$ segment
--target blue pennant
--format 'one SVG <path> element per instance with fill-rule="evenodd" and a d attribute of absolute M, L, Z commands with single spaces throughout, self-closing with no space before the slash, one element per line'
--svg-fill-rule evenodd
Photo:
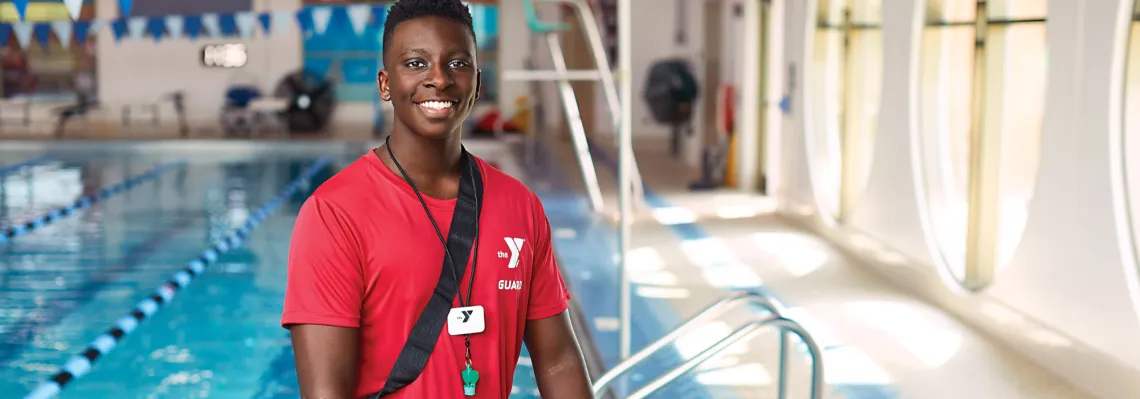
<path fill-rule="evenodd" d="M 133 6 L 133 0 L 119 0 L 120 10 L 120 16 L 124 17 L 129 15 Z"/>
<path fill-rule="evenodd" d="M 237 32 L 237 27 L 236 20 L 234 14 L 219 14 L 219 24 L 223 37 L 231 37 L 236 36 Z"/>
<path fill-rule="evenodd" d="M 310 9 L 302 9 L 296 13 L 296 17 L 299 28 L 302 33 L 309 32 L 313 30 L 313 20 L 312 15 Z"/>
<path fill-rule="evenodd" d="M 89 34 L 89 30 L 91 26 L 90 22 L 81 20 L 78 20 L 73 23 L 73 30 L 75 37 L 75 43 L 77 47 L 82 47 L 85 45 L 87 38 Z"/>
<path fill-rule="evenodd" d="M 197 40 L 201 34 L 202 26 L 202 18 L 198 14 L 193 16 L 185 16 L 184 22 L 185 36 L 193 40 Z"/>
<path fill-rule="evenodd" d="M 271 29 L 272 13 L 262 13 L 258 15 L 258 19 L 263 29 L 263 32 L 267 35 L 271 34 Z"/>
<path fill-rule="evenodd" d="M 35 23 L 33 30 L 33 34 L 37 41 L 43 49 L 48 49 L 48 44 L 51 37 L 52 31 L 51 25 L 47 23 Z"/>
<path fill-rule="evenodd" d="M 155 42 L 159 42 L 166 32 L 166 22 L 165 17 L 153 17 L 148 20 L 147 27 L 149 32 L 154 38 Z"/>
<path fill-rule="evenodd" d="M 126 35 L 128 31 L 127 20 L 124 18 L 118 18 L 111 23 L 112 32 L 117 43 Z"/>
<path fill-rule="evenodd" d="M 0 46 L 4 46 L 6 47 L 10 40 L 12 32 L 12 25 L 5 23 L 0 25 Z"/>
<path fill-rule="evenodd" d="M 13 0 L 12 3 L 16 9 L 19 17 L 19 20 L 22 21 L 25 19 L 28 6 L 30 0 Z"/>

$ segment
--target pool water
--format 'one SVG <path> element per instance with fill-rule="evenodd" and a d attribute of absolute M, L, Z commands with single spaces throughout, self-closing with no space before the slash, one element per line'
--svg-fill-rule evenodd
<path fill-rule="evenodd" d="M 35 228 L 0 245 L 0 391 L 4 397 L 21 397 L 57 373 L 62 365 L 83 350 L 217 240 L 229 235 L 322 154 L 288 154 L 237 159 L 195 153 L 192 159 L 85 151 L 51 154 L 51 160 L 0 174 L 0 231 L 6 230 L 172 160 L 190 161 L 70 214 Z M 286 258 L 293 222 L 299 206 L 315 186 L 360 154 L 349 152 L 337 158 L 250 233 L 243 246 L 229 250 L 205 269 L 204 273 L 122 339 L 116 347 L 98 358 L 89 372 L 65 385 L 62 398 L 298 398 L 297 384 L 288 332 L 278 326 L 286 277 Z M 533 375 L 524 358 L 516 377 L 515 398 L 536 397 Z M 0 152 L 0 166 L 16 164 L 44 154 Z"/>

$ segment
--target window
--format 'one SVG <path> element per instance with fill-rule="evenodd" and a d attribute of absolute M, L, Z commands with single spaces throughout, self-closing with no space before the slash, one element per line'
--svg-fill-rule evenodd
<path fill-rule="evenodd" d="M 809 153 L 813 171 L 812 177 L 821 212 L 840 219 L 848 216 L 864 190 L 870 169 L 873 149 L 873 137 L 878 124 L 881 95 L 883 63 L 881 24 L 881 0 L 821 0 L 819 4 L 815 40 L 815 54 L 812 111 L 816 114 L 810 117 L 814 127 L 809 130 Z"/>
<path fill-rule="evenodd" d="M 327 0 L 304 0 L 303 6 L 309 13 L 318 8 L 324 8 L 332 11 L 328 26 L 323 34 L 309 33 L 304 36 L 304 67 L 316 73 L 328 76 L 332 81 L 337 82 L 336 94 L 340 102 L 377 102 L 376 75 L 383 66 L 382 49 L 383 26 L 387 15 L 387 7 L 392 1 L 362 0 L 346 0 L 330 6 Z M 480 102 L 495 102 L 497 97 L 497 56 L 498 10 L 495 5 L 482 2 L 468 2 L 477 39 L 478 56 L 483 82 Z M 365 27 L 360 36 L 354 31 L 344 3 L 353 4 L 373 4 L 373 19 Z"/>
<path fill-rule="evenodd" d="M 3 77 L 3 82 L 0 86 L 0 96 L 7 98 L 22 96 L 49 101 L 72 101 L 79 90 L 95 95 L 95 36 L 87 37 L 84 45 L 79 47 L 73 37 L 66 50 L 52 32 L 46 46 L 41 46 L 34 37 L 26 48 L 21 48 L 15 35 L 9 35 L 8 43 L 0 43 L 0 73 Z M 33 2 L 28 5 L 25 21 L 33 23 L 72 19 L 62 2 Z M 2 1 L 0 5 L 0 23 L 19 22 L 19 17 L 10 1 Z M 94 16 L 93 2 L 86 2 L 81 10 L 80 20 L 91 20 Z"/>
<path fill-rule="evenodd" d="M 932 0 L 927 3 L 921 74 L 922 129 L 918 134 L 929 221 L 942 263 L 961 284 L 970 289 L 982 289 L 991 282 L 997 267 L 1008 263 L 1020 239 L 1035 184 L 1045 103 L 1046 65 L 1045 0 L 980 1 L 976 0 Z"/>
<path fill-rule="evenodd" d="M 1128 42 L 1124 97 L 1125 105 L 1124 119 L 1123 158 L 1125 165 L 1125 185 L 1128 200 L 1127 204 L 1132 224 L 1132 234 L 1135 248 L 1140 251 L 1140 0 L 1137 0 L 1131 14 L 1130 29 L 1130 34 Z"/>

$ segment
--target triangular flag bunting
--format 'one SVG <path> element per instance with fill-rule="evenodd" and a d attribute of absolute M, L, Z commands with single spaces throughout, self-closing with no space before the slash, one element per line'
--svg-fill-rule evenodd
<path fill-rule="evenodd" d="M 262 13 L 258 15 L 258 20 L 262 28 L 264 34 L 267 36 L 271 34 L 271 30 L 272 14 L 268 13 Z"/>
<path fill-rule="evenodd" d="M 111 23 L 112 32 L 117 44 L 127 33 L 127 24 L 126 19 L 122 18 L 118 18 Z"/>
<path fill-rule="evenodd" d="M 25 20 L 27 8 L 30 0 L 13 0 L 12 3 L 16 9 L 20 21 Z"/>
<path fill-rule="evenodd" d="M 249 38 L 253 36 L 255 26 L 257 22 L 256 17 L 252 12 L 238 12 L 234 14 L 235 23 L 240 37 Z"/>
<path fill-rule="evenodd" d="M 97 36 L 103 28 L 107 26 L 107 20 L 91 20 L 88 32 L 88 36 Z"/>
<path fill-rule="evenodd" d="M 71 41 L 73 28 L 73 23 L 69 21 L 55 21 L 51 23 L 51 27 L 61 45 L 64 49 L 68 49 Z"/>
<path fill-rule="evenodd" d="M 118 0 L 120 7 L 120 16 L 125 17 L 129 15 L 131 10 L 133 6 L 133 0 Z"/>
<path fill-rule="evenodd" d="M 183 37 L 184 27 L 184 18 L 180 15 L 170 15 L 165 17 L 165 23 L 168 33 L 172 39 L 179 39 Z"/>
<path fill-rule="evenodd" d="M 201 16 L 201 25 L 205 30 L 207 35 L 214 38 L 221 37 L 221 31 L 219 15 L 215 13 L 208 13 Z"/>
<path fill-rule="evenodd" d="M 0 46 L 5 46 L 5 48 L 10 40 L 12 29 L 11 24 L 0 24 Z"/>
<path fill-rule="evenodd" d="M 372 6 L 365 4 L 355 4 L 347 7 L 347 12 L 353 29 L 356 35 L 362 35 L 368 23 L 372 16 Z"/>
<path fill-rule="evenodd" d="M 86 44 L 86 40 L 89 34 L 89 30 L 91 29 L 92 25 L 89 21 L 75 21 L 74 23 L 70 24 L 70 28 L 74 31 L 75 41 L 77 46 L 82 47 Z M 56 35 L 59 35 L 58 30 Z"/>
<path fill-rule="evenodd" d="M 160 41 L 165 34 L 166 30 L 165 18 L 158 17 L 148 18 L 147 25 L 147 30 L 153 37 L 156 43 Z"/>
<path fill-rule="evenodd" d="M 298 11 L 297 11 L 295 15 L 297 24 L 303 34 L 309 34 L 313 29 L 313 21 L 311 9 L 307 8 L 304 8 Z M 277 25 L 275 22 L 275 26 L 281 26 Z"/>
<path fill-rule="evenodd" d="M 330 7 L 313 7 L 311 13 L 315 32 L 319 35 L 323 35 L 327 30 L 330 23 L 333 11 Z"/>
<path fill-rule="evenodd" d="M 52 29 L 50 24 L 44 23 L 36 23 L 33 27 L 33 33 L 35 38 L 42 48 L 47 49 L 50 40 L 51 34 Z"/>
<path fill-rule="evenodd" d="M 199 16 L 188 16 L 184 18 L 184 33 L 189 39 L 193 40 L 197 40 L 200 36 L 202 29 L 202 18 Z"/>
<path fill-rule="evenodd" d="M 233 14 L 219 14 L 219 24 L 223 37 L 233 37 L 237 32 L 237 28 L 235 18 Z"/>
<path fill-rule="evenodd" d="M 84 0 L 63 0 L 64 5 L 65 5 L 72 20 L 79 20 Z"/>
<path fill-rule="evenodd" d="M 25 49 L 29 46 L 32 36 L 33 24 L 21 21 L 22 22 L 16 22 L 12 24 L 12 28 L 13 32 L 16 37 L 21 49 Z"/>
<path fill-rule="evenodd" d="M 127 22 L 129 36 L 133 39 L 139 39 L 143 37 L 147 26 L 147 17 L 131 17 Z"/>
<path fill-rule="evenodd" d="M 300 25 L 300 18 L 299 13 L 295 13 L 290 11 L 277 11 L 272 14 L 272 24 L 274 32 L 280 33 L 289 32 L 295 17 Z"/>

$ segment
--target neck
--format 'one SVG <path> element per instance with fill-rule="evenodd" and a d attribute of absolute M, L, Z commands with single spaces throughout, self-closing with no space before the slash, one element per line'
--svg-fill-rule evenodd
<path fill-rule="evenodd" d="M 457 135 L 442 139 L 428 139 L 410 132 L 401 132 L 395 129 L 388 140 L 388 145 L 399 164 L 413 181 L 426 184 L 459 175 L 459 165 L 462 154 L 461 140 Z M 387 149 L 376 152 L 394 173 L 400 174 L 400 170 L 390 158 Z"/>

